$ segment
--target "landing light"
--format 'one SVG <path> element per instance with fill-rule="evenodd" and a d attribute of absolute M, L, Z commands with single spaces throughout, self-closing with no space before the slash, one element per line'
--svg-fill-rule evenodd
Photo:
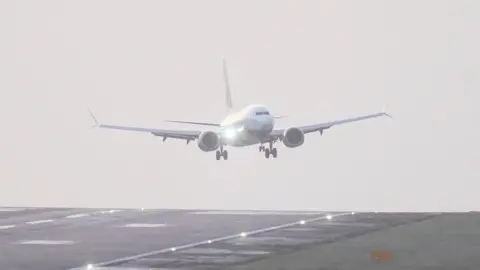
<path fill-rule="evenodd" d="M 332 218 L 332 216 L 330 215 L 328 215 L 326 216 L 327 220 L 331 220 Z"/>
<path fill-rule="evenodd" d="M 225 137 L 230 138 L 234 138 L 236 134 L 236 131 L 233 129 L 229 129 L 225 130 Z"/>
<path fill-rule="evenodd" d="M 248 235 L 244 232 L 243 232 L 239 235 L 242 237 L 246 237 Z"/>
<path fill-rule="evenodd" d="M 171 250 L 172 251 L 176 251 L 176 248 L 172 247 Z"/>
<path fill-rule="evenodd" d="M 240 133 L 244 131 L 244 127 L 242 126 L 241 126 L 237 128 L 229 128 L 224 131 L 224 136 L 229 139 L 235 138 L 234 137 L 238 134 L 236 133 Z"/>
<path fill-rule="evenodd" d="M 304 225 L 306 223 L 305 220 L 301 220 L 300 223 L 302 225 Z"/>
<path fill-rule="evenodd" d="M 88 264 L 86 268 L 87 269 L 93 269 L 93 265 L 92 264 Z"/>

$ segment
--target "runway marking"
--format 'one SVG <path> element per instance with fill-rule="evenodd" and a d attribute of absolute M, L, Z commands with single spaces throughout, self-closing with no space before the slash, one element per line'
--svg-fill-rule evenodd
<path fill-rule="evenodd" d="M 153 228 L 164 227 L 167 225 L 165 224 L 127 224 L 121 227 L 139 228 Z"/>
<path fill-rule="evenodd" d="M 28 224 L 34 224 L 49 223 L 54 221 L 50 219 L 51 220 L 41 220 L 26 222 Z"/>
<path fill-rule="evenodd" d="M 343 226 L 360 227 L 373 227 L 377 225 L 370 223 L 365 223 L 357 222 L 353 223 L 339 222 L 330 222 L 326 223 L 322 223 L 315 225 L 320 227 L 323 226 Z"/>
<path fill-rule="evenodd" d="M 8 212 L 23 211 L 27 209 L 23 208 L 0 208 L 0 212 Z"/>
<path fill-rule="evenodd" d="M 24 240 L 26 241 L 21 241 L 17 242 L 17 244 L 34 245 L 62 245 L 71 244 L 75 243 L 73 241 L 63 240 Z"/>
<path fill-rule="evenodd" d="M 321 220 L 328 220 L 333 219 L 341 216 L 352 215 L 350 211 L 347 213 L 343 213 L 332 215 L 323 215 L 319 217 L 308 219 L 301 220 L 294 222 L 265 228 L 251 231 L 247 232 L 243 232 L 235 234 L 217 238 L 174 247 L 166 248 L 149 252 L 107 261 L 94 264 L 91 264 L 92 267 L 105 267 L 110 265 L 128 262 L 134 260 L 169 252 L 176 252 L 176 251 L 209 244 L 217 242 L 239 238 L 248 237 L 248 236 L 277 230 L 295 226 L 301 226 L 310 222 L 313 222 Z M 86 266 L 81 266 L 71 269 L 84 269 Z"/>
<path fill-rule="evenodd" d="M 89 216 L 91 214 L 85 213 L 80 213 L 82 214 L 76 214 L 67 216 L 64 218 L 76 218 Z"/>
<path fill-rule="evenodd" d="M 289 216 L 296 215 L 320 215 L 324 213 L 320 212 L 304 212 L 298 211 L 294 212 L 276 211 L 198 211 L 194 212 L 189 212 L 189 214 L 202 215 L 274 215 L 278 216 L 281 215 L 285 216 L 285 215 Z"/>
<path fill-rule="evenodd" d="M 1 224 L 0 229 L 8 229 L 16 227 L 16 225 L 2 225 Z"/>
<path fill-rule="evenodd" d="M 105 210 L 97 211 L 96 213 L 106 214 L 109 213 L 121 212 L 123 210 L 118 210 L 112 209 L 110 210 Z"/>

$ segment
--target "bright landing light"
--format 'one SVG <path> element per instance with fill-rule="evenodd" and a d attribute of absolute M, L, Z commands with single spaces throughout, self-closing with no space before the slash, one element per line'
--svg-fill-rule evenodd
<path fill-rule="evenodd" d="M 224 133 L 225 137 L 230 139 L 235 137 L 236 133 L 237 132 L 233 129 L 226 129 Z"/>
<path fill-rule="evenodd" d="M 224 136 L 229 139 L 234 139 L 232 138 L 236 137 L 237 133 L 239 133 L 243 132 L 244 128 L 242 125 L 241 127 L 234 129 L 236 128 L 230 128 L 225 130 L 224 132 Z"/>
<path fill-rule="evenodd" d="M 93 265 L 92 264 L 88 264 L 86 268 L 87 269 L 93 269 Z"/>
<path fill-rule="evenodd" d="M 331 220 L 332 218 L 332 216 L 330 215 L 328 215 L 326 216 L 327 220 Z"/>
<path fill-rule="evenodd" d="M 306 223 L 305 220 L 302 220 L 301 219 L 300 224 L 304 225 Z"/>

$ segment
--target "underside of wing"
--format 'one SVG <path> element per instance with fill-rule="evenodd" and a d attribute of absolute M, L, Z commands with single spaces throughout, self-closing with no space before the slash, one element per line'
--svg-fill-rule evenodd
<path fill-rule="evenodd" d="M 382 113 L 378 113 L 360 116 L 354 117 L 339 120 L 309 125 L 299 126 L 295 127 L 299 129 L 305 134 L 318 131 L 320 132 L 333 126 L 338 125 L 355 122 L 370 119 L 385 116 L 391 117 L 390 115 L 384 112 L 380 112 Z M 277 129 L 272 132 L 272 137 L 276 138 L 281 137 L 286 129 Z"/>
<path fill-rule="evenodd" d="M 189 124 L 198 125 L 207 126 L 211 126 L 220 127 L 220 124 L 216 123 L 202 122 L 184 121 L 174 120 L 167 120 L 164 122 L 176 123 Z"/>
<path fill-rule="evenodd" d="M 149 128 L 135 127 L 125 126 L 109 125 L 99 124 L 98 127 L 103 128 L 121 130 L 129 131 L 146 132 L 150 133 L 156 136 L 161 136 L 165 138 L 172 138 L 179 139 L 192 140 L 197 139 L 200 135 L 202 131 L 192 130 L 183 130 L 161 129 Z"/>
<path fill-rule="evenodd" d="M 89 110 L 92 118 L 95 122 L 94 127 L 110 129 L 129 131 L 143 132 L 150 133 L 156 136 L 160 136 L 164 137 L 164 139 L 168 138 L 183 139 L 188 141 L 197 139 L 200 135 L 202 131 L 198 130 L 179 130 L 167 129 L 147 128 L 141 127 L 123 126 L 117 125 L 103 124 L 99 123 L 91 111 Z"/>

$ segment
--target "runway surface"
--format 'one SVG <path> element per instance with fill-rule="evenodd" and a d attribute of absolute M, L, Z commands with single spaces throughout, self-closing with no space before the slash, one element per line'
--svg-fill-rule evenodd
<path fill-rule="evenodd" d="M 334 212 L 208 211 L 121 209 L 0 208 L 0 269 L 19 270 L 31 270 L 103 269 L 111 270 L 122 269 L 221 269 L 246 264 L 258 260 L 289 253 L 320 244 L 332 243 L 405 224 L 423 221 L 439 215 L 420 213 L 366 213 Z"/>

